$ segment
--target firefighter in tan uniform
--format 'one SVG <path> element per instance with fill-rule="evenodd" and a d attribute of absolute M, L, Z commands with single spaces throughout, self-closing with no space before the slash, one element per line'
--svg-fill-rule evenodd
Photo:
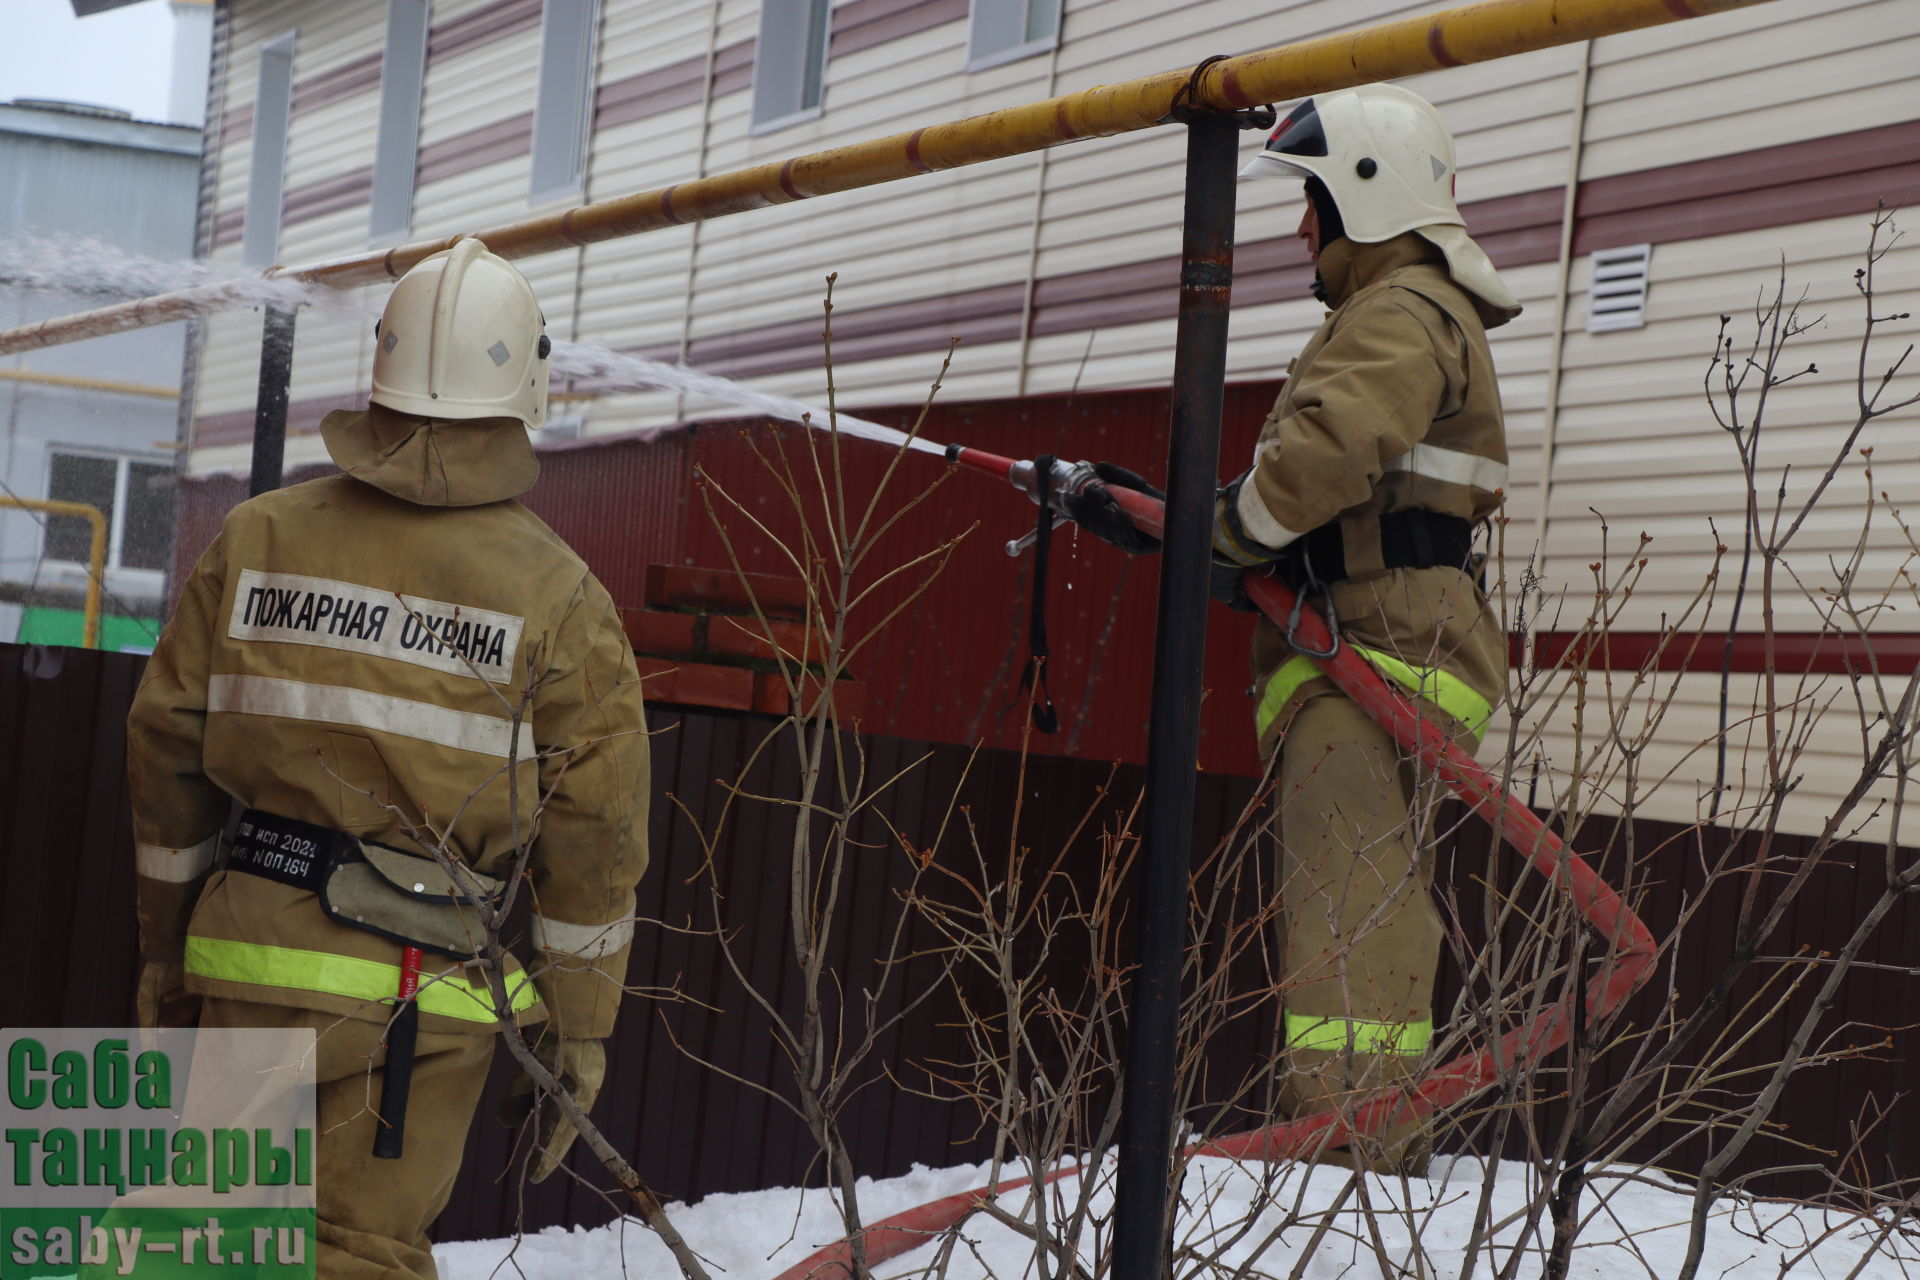
<path fill-rule="evenodd" d="M 538 467 L 528 434 L 546 415 L 548 338 L 532 289 L 512 266 L 469 238 L 415 266 L 396 286 L 379 325 L 369 408 L 329 415 L 321 433 L 342 474 L 266 494 L 236 507 L 188 580 L 128 717 L 143 958 L 142 1023 L 211 1027 L 310 1026 L 318 1033 L 318 1272 L 324 1279 L 436 1275 L 425 1229 L 446 1204 L 495 1046 L 496 1001 L 465 958 L 481 943 L 477 903 L 498 901 L 520 846 L 531 846 L 521 897 L 532 896 L 532 961 L 504 982 L 512 1017 L 537 1035 L 537 1056 L 587 1104 L 598 1089 L 629 955 L 635 884 L 647 863 L 648 749 L 636 668 L 610 597 L 575 553 L 514 498 L 533 485 Z M 536 1181 L 564 1155 L 575 1134 L 523 1075 L 508 1103 L 534 1120 Z M 411 1095 L 401 1116 L 383 1115 L 388 1032 L 414 1023 Z M 216 856 L 231 797 L 246 808 L 223 859 Z M 391 1121 L 404 1125 L 402 1150 L 374 1155 L 375 1139 Z M 395 1000 L 411 961 L 419 968 L 417 997 Z"/>
<path fill-rule="evenodd" d="M 1239 583 L 1245 569 L 1277 572 L 1336 620 L 1337 635 L 1473 748 L 1504 688 L 1506 641 L 1471 569 L 1473 529 L 1499 508 L 1508 469 L 1500 398 L 1485 331 L 1516 316 L 1519 306 L 1466 230 L 1455 201 L 1452 135 L 1428 102 L 1395 85 L 1370 85 L 1304 100 L 1279 126 L 1241 176 L 1305 178 L 1308 201 L 1300 232 L 1317 264 L 1316 292 L 1331 311 L 1298 356 L 1259 437 L 1250 469 L 1221 491 L 1215 529 L 1215 597 L 1245 603 Z M 1261 619 L 1252 652 L 1257 729 L 1264 756 L 1277 751 L 1276 799 L 1283 899 L 1288 1104 L 1296 1116 L 1340 1105 L 1345 1095 L 1413 1077 L 1431 1040 L 1433 983 L 1444 932 L 1430 893 L 1429 810 L 1440 790 L 1372 719 L 1339 692 L 1272 622 Z M 1428 1126 L 1401 1122 L 1381 1141 L 1360 1141 L 1352 1159 L 1375 1168 L 1424 1169 Z"/>

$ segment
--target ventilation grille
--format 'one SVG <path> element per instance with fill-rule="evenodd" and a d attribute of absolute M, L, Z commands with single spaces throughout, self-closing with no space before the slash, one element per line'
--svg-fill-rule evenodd
<path fill-rule="evenodd" d="M 1587 323 L 1588 333 L 1644 327 L 1651 244 L 1633 246 L 1596 251 L 1592 254 Z"/>

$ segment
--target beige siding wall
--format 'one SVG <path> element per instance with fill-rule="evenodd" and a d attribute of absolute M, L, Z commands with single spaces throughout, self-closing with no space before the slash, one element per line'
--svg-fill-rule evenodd
<path fill-rule="evenodd" d="M 1646 328 L 1586 334 L 1586 255 L 1568 263 L 1565 331 L 1555 331 L 1563 269 L 1553 250 L 1560 194 L 1569 180 L 1630 182 L 1640 172 L 1920 118 L 1920 9 L 1906 0 L 1781 0 L 1752 10 L 1415 78 L 1408 83 L 1440 104 L 1458 135 L 1461 199 L 1470 209 L 1538 193 L 1534 248 L 1504 272 L 1527 311 L 1493 336 L 1508 412 L 1512 475 L 1505 540 L 1511 575 L 1541 537 L 1546 589 L 1565 618 L 1584 612 L 1604 515 L 1615 557 L 1649 533 L 1648 563 L 1616 625 L 1651 631 L 1684 607 L 1711 566 L 1714 520 L 1724 541 L 1738 532 L 1743 492 L 1730 439 L 1714 425 L 1700 388 L 1721 313 L 1744 319 L 1785 263 L 1791 290 L 1827 322 L 1802 340 L 1794 359 L 1823 371 L 1774 393 L 1762 448 L 1763 490 L 1791 463 L 1790 496 L 1813 482 L 1849 419 L 1860 312 L 1850 279 L 1864 247 L 1865 218 L 1845 217 L 1686 239 L 1662 238 L 1658 210 L 1643 219 L 1656 243 Z M 1156 262 L 1169 268 L 1178 251 L 1184 142 L 1172 128 L 1108 139 L 526 261 L 556 335 L 663 356 L 713 349 L 731 335 L 816 323 L 829 272 L 843 324 L 874 308 L 925 304 L 922 348 L 865 355 L 846 345 L 834 373 L 843 405 L 918 401 L 943 357 L 937 299 L 997 289 L 993 322 L 956 350 L 946 395 L 977 397 L 1161 384 L 1171 375 L 1173 314 L 1100 296 L 1069 306 L 1047 282 Z M 595 79 L 603 87 L 716 58 L 723 75 L 713 95 L 598 129 L 590 142 L 586 198 L 606 198 L 1236 52 L 1441 7 L 1344 0 L 1277 5 L 1253 0 L 1067 0 L 1059 50 L 968 74 L 967 23 L 954 7 L 925 9 L 946 19 L 831 59 L 819 117 L 755 135 L 742 51 L 758 34 L 759 0 L 604 0 Z M 540 30 L 526 26 L 434 60 L 426 75 L 422 149 L 519 120 L 534 109 Z M 251 102 L 259 43 L 298 26 L 297 82 L 375 52 L 385 31 L 382 0 L 234 0 L 231 108 Z M 436 236 L 528 215 L 525 148 L 420 185 L 414 232 Z M 364 392 L 375 290 L 302 318 L 293 394 L 296 402 Z M 312 187 L 371 164 L 378 88 L 298 114 L 290 141 L 289 188 Z M 1775 603 L 1781 628 L 1817 627 L 1827 560 L 1858 538 L 1869 486 L 1854 458 L 1793 548 L 1807 591 L 1790 586 Z M 1278 376 L 1320 319 L 1318 303 L 1261 289 L 1256 271 L 1234 313 L 1228 373 L 1237 380 Z M 1647 759 L 1675 772 L 1647 811 L 1685 818 L 1713 768 L 1686 752 L 1718 718 L 1718 678 L 1686 677 Z M 244 412 L 255 395 L 258 315 L 217 317 L 199 385 L 201 416 Z M 633 430 L 722 407 L 655 391 L 555 401 L 592 434 Z M 1814 827 L 1858 740 L 1858 715 L 1841 701 L 1809 739 L 1817 774 L 1789 803 L 1794 823 Z M 1290 243 L 1301 205 L 1290 183 L 1240 187 L 1239 237 L 1252 263 Z M 363 203 L 289 224 L 282 256 L 302 262 L 368 248 Z M 1862 439 L 1878 446 L 1874 487 L 1915 492 L 1920 472 L 1891 422 Z M 753 386 L 818 401 L 826 378 L 799 338 L 787 370 L 751 377 Z M 1920 249 L 1900 247 L 1882 263 L 1888 310 L 1915 310 Z M 251 141 L 242 129 L 220 155 L 218 211 L 243 206 Z M 1868 575 L 1895 573 L 1906 543 L 1880 515 L 1869 536 Z M 1575 774 L 1570 721 L 1555 718 L 1542 742 L 1562 780 Z M 484 12 L 488 0 L 435 0 L 434 27 Z M 196 468 L 245 465 L 244 444 L 197 449 Z M 1029 333 L 1022 300 L 1037 281 L 1041 327 Z M 1724 586 L 1700 624 L 1724 626 L 1730 610 Z M 292 442 L 291 460 L 319 456 L 310 435 Z M 1911 627 L 1912 607 L 1877 624 Z M 1732 699 L 1750 710 L 1751 680 Z M 237 262 L 237 239 L 214 256 Z"/>
<path fill-rule="evenodd" d="M 1609 37 L 1596 42 L 1583 177 L 1601 177 L 1771 145 L 1797 142 L 1920 115 L 1915 68 L 1920 66 L 1920 8 L 1900 0 L 1782 0 L 1714 18 Z"/>
<path fill-rule="evenodd" d="M 1849 597 L 1878 635 L 1914 632 L 1920 604 L 1905 573 L 1914 568 L 1915 548 L 1899 522 L 1920 515 L 1920 462 L 1910 447 L 1912 414 L 1867 424 L 1857 446 L 1875 450 L 1872 462 L 1843 446 L 1855 420 L 1865 311 L 1852 277 L 1867 259 L 1868 218 L 1847 217 L 1656 247 L 1645 329 L 1595 334 L 1583 332 L 1588 260 L 1576 260 L 1543 552 L 1549 626 L 1576 627 L 1589 615 L 1597 575 L 1617 590 L 1608 605 L 1616 631 L 1715 634 L 1733 624 L 1748 488 L 1734 440 L 1717 422 L 1704 390 L 1721 314 L 1730 315 L 1736 364 L 1745 362 L 1760 324 L 1755 303 L 1769 304 L 1782 285 L 1810 329 L 1787 346 L 1777 373 L 1801 375 L 1760 399 L 1761 374 L 1751 371 L 1737 407 L 1739 423 L 1760 422 L 1756 489 L 1762 537 L 1786 528 L 1830 467 L 1837 467 L 1825 496 L 1786 546 L 1769 591 L 1762 557 L 1756 555 L 1737 625 L 1751 635 L 1770 611 L 1779 632 L 1806 633 L 1834 624 L 1853 630 L 1837 606 L 1841 567 L 1860 549 Z M 1825 708 L 1807 732 L 1803 759 L 1789 770 L 1807 778 L 1786 803 L 1795 830 L 1818 830 L 1848 783 L 1866 733 L 1851 684 L 1831 675 L 1802 689 L 1789 681 L 1775 691 L 1793 712 Z M 1647 816 L 1685 822 L 1714 774 L 1713 753 L 1692 749 L 1712 736 L 1718 717 L 1718 677 L 1691 676 L 1679 681 L 1645 767 L 1676 772 L 1667 786 L 1644 802 Z M 1920 249 L 1903 243 L 1878 261 L 1876 314 L 1920 313 Z M 1868 351 L 1868 389 L 1916 336 L 1911 321 L 1899 321 Z M 1555 769 L 1570 773 L 1576 755 L 1568 716 L 1547 717 L 1543 745 Z M 1735 679 L 1729 721 L 1737 725 L 1766 711 L 1751 676 Z M 1640 716 L 1658 700 L 1644 688 L 1628 700 Z M 1631 675 L 1614 674 L 1614 690 L 1630 688 Z M 1720 415 L 1734 421 L 1721 384 Z M 1784 519 L 1772 514 L 1784 491 Z M 1908 376 L 1904 395 L 1920 390 Z"/>
<path fill-rule="evenodd" d="M 384 4 L 377 0 L 335 0 L 325 5 L 289 0 L 232 5 L 231 81 L 225 99 L 229 117 L 242 108 L 248 121 L 255 100 L 260 47 L 290 30 L 297 32 L 292 73 L 296 86 L 380 50 L 385 34 Z M 370 164 L 378 92 L 294 114 L 288 133 L 285 186 L 289 192 Z M 356 302 L 344 298 L 323 316 L 303 315 L 291 389 L 293 401 L 340 393 L 362 383 L 367 371 L 362 326 L 342 318 L 358 314 Z M 196 412 L 203 415 L 250 409 L 257 389 L 261 313 L 249 310 L 212 316 L 203 349 Z M 367 211 L 364 205 L 282 227 L 281 261 L 308 261 L 366 248 Z M 252 152 L 252 132 L 250 126 L 220 154 L 215 212 L 224 213 L 245 208 Z M 243 445 L 195 451 L 195 469 L 246 468 L 248 451 Z M 211 257 L 222 266 L 238 270 L 242 247 L 237 237 L 215 247 Z M 301 459 L 312 452 L 298 441 L 290 455 Z"/>

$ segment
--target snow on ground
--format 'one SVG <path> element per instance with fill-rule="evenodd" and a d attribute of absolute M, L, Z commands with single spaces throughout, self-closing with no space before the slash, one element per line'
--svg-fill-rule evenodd
<path fill-rule="evenodd" d="M 1216 1261 L 1175 1268 L 1179 1276 L 1291 1277 L 1317 1229 L 1342 1199 L 1300 1280 L 1416 1275 L 1451 1280 L 1461 1276 L 1487 1167 L 1476 1159 L 1437 1160 L 1427 1180 L 1367 1179 L 1351 1188 L 1345 1170 L 1289 1165 L 1272 1170 L 1218 1159 L 1195 1160 L 1188 1173 L 1181 1239 Z M 1885 1223 L 1773 1200 L 1717 1203 L 1698 1274 L 1704 1280 L 1793 1277 L 1811 1280 L 1920 1280 L 1920 1226 L 1886 1234 Z M 711 1196 L 693 1205 L 669 1205 L 669 1215 L 718 1280 L 769 1280 L 839 1235 L 838 1216 L 825 1191 L 776 1190 Z M 1687 1245 L 1690 1190 L 1647 1171 L 1600 1170 L 1580 1203 L 1585 1220 L 1568 1274 L 1576 1280 L 1645 1276 L 1663 1280 L 1679 1274 Z M 668 1253 L 637 1220 L 590 1230 L 552 1228 L 519 1241 L 445 1243 L 436 1250 L 442 1280 L 656 1280 L 679 1275 Z M 967 1223 L 945 1280 L 1015 1280 L 1036 1275 L 1029 1242 L 978 1215 Z M 986 1166 L 963 1166 L 862 1182 L 858 1193 L 867 1222 L 986 1184 Z M 1498 1224 L 1533 1199 L 1538 1182 L 1523 1163 L 1502 1162 L 1496 1166 L 1490 1216 Z M 882 1277 L 923 1277 L 937 1249 L 933 1243 L 875 1270 Z M 1482 1250 L 1473 1274 L 1492 1277 L 1508 1260 L 1520 1227 L 1507 1225 L 1492 1261 Z M 1539 1240 L 1514 1275 L 1540 1275 Z M 1019 1214 L 1026 1193 L 1015 1191 L 1000 1199 L 1007 1211 Z M 1096 1212 L 1109 1211 L 1110 1181 L 1097 1199 Z M 1355 1208 L 1363 1191 L 1372 1215 Z M 1415 1237 L 1426 1257 L 1412 1258 Z"/>

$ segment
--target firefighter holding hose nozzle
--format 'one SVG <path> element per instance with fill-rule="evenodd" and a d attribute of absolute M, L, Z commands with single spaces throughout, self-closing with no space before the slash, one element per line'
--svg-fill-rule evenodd
<path fill-rule="evenodd" d="M 1307 202 L 1298 232 L 1316 266 L 1314 292 L 1330 312 L 1293 362 L 1246 471 L 1221 489 L 1215 504 L 1213 597 L 1245 609 L 1244 573 L 1276 572 L 1327 615 L 1338 636 L 1472 750 L 1503 690 L 1507 646 L 1474 570 L 1473 531 L 1499 508 L 1508 475 L 1502 404 L 1485 331 L 1517 316 L 1520 306 L 1466 230 L 1455 201 L 1454 141 L 1436 110 L 1416 93 L 1384 83 L 1313 96 L 1292 109 L 1240 177 L 1304 179 Z M 1432 1038 L 1432 995 L 1443 930 L 1431 896 L 1430 812 L 1443 790 L 1272 621 L 1261 618 L 1253 644 L 1255 719 L 1262 754 L 1273 762 L 1284 921 L 1286 1105 L 1293 1116 L 1336 1109 L 1361 1092 L 1413 1080 Z M 1431 1144 L 1425 1122 L 1405 1122 L 1335 1158 L 1380 1171 L 1423 1172 Z M 1068 508 L 1097 534 L 1126 519 L 1096 484 Z"/>
<path fill-rule="evenodd" d="M 533 486 L 539 467 L 528 433 L 545 419 L 550 344 L 533 289 L 512 265 L 470 237 L 414 266 L 396 285 L 377 329 L 370 405 L 328 415 L 320 433 L 343 473 L 263 494 L 235 508 L 187 581 L 129 713 L 129 761 L 143 958 L 139 1015 L 143 1026 L 312 1027 L 316 1047 L 318 1272 L 322 1280 L 436 1276 L 427 1228 L 449 1200 L 503 1014 L 526 1029 L 541 1064 L 586 1107 L 600 1087 L 632 938 L 635 885 L 647 863 L 648 748 L 635 663 L 610 597 L 579 557 L 515 498 Z M 523 847 L 534 962 L 506 965 L 503 1012 L 473 959 L 488 946 L 482 910 L 500 903 Z M 502 1120 L 531 1123 L 533 1180 L 548 1176 L 576 1137 L 571 1125 L 522 1072 L 502 1108 Z M 245 809 L 219 857 L 231 797 Z"/>

